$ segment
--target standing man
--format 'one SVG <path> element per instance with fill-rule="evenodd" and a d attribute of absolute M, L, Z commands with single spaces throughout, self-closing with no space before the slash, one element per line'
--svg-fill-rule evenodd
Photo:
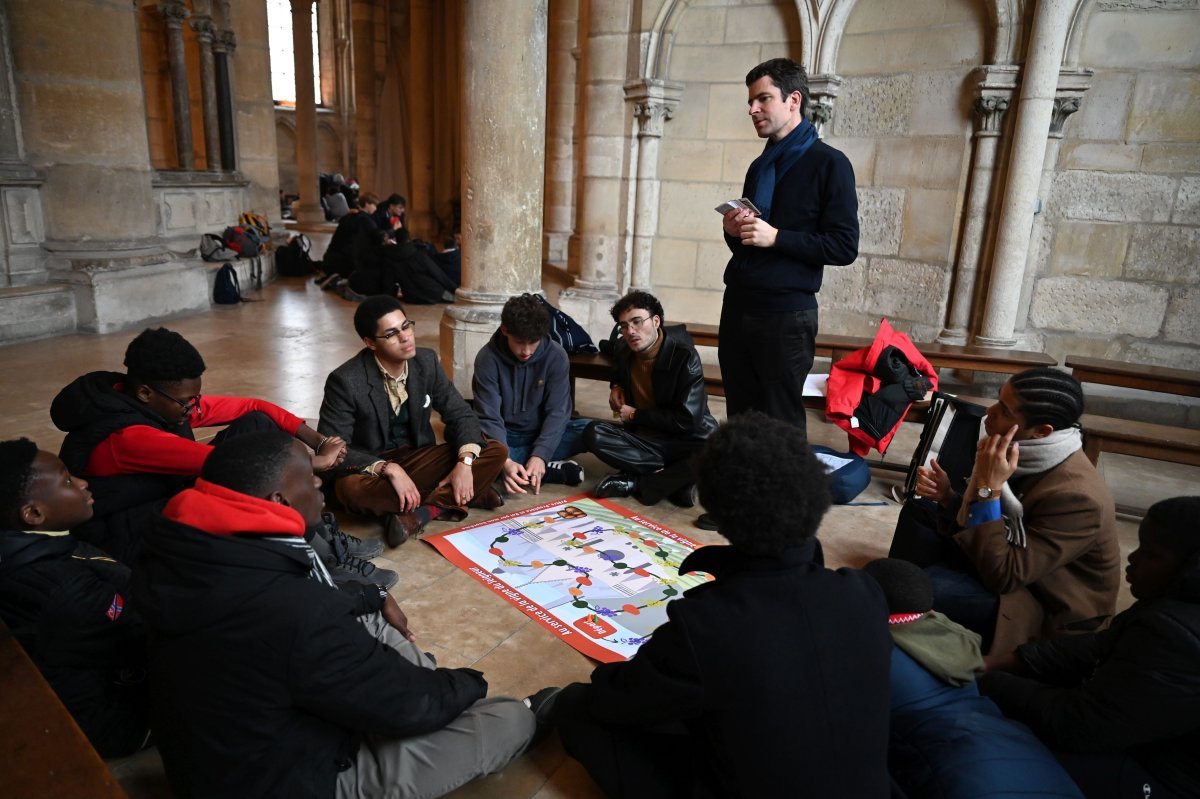
<path fill-rule="evenodd" d="M 354 326 L 365 348 L 328 375 L 318 428 L 323 434 L 350 442 L 343 468 L 333 472 L 336 496 L 349 510 L 382 518 L 387 545 L 399 546 L 433 519 L 458 520 L 466 516 L 468 507 L 494 509 L 504 502 L 492 485 L 507 459 L 508 449 L 497 441 L 485 441 L 477 417 L 444 373 L 434 350 L 416 347 L 415 322 L 408 319 L 398 299 L 381 294 L 362 301 L 355 313 Z M 445 424 L 445 443 L 437 444 L 430 416 L 435 409 Z"/>
<path fill-rule="evenodd" d="M 777 58 L 758 65 L 747 74 L 749 113 L 758 136 L 768 140 L 764 151 L 748 168 L 742 196 L 751 199 L 760 213 L 738 208 L 723 215 L 724 237 L 732 253 L 724 275 L 726 287 L 720 324 L 719 358 L 726 389 L 729 416 L 755 409 L 807 431 L 802 386 L 812 365 L 818 321 L 817 297 L 825 264 L 847 265 L 857 258 L 859 231 L 854 173 L 846 155 L 818 140 L 816 128 L 803 116 L 810 95 L 804 67 L 788 59 Z"/>

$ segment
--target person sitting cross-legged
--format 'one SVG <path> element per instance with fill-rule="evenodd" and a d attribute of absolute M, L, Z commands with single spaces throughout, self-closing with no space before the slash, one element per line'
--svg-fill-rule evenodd
<path fill-rule="evenodd" d="M 149 629 L 150 677 L 154 724 L 167 776 L 176 796 L 235 797 L 438 797 L 477 777 L 500 770 L 524 750 L 535 732 L 535 717 L 521 700 L 486 697 L 487 684 L 481 672 L 467 668 L 437 668 L 432 658 L 417 647 L 407 619 L 391 596 L 383 595 L 375 611 L 363 615 L 357 598 L 336 589 L 305 539 L 305 529 L 321 523 L 321 483 L 303 446 L 275 430 L 241 436 L 213 452 L 194 487 L 176 496 L 146 536 L 133 590 Z"/>
<path fill-rule="evenodd" d="M 538 493 L 543 483 L 579 485 L 585 476 L 580 465 L 569 457 L 583 451 L 582 435 L 590 420 L 571 418 L 572 406 L 568 355 L 561 345 L 550 339 L 550 316 L 538 298 L 529 293 L 507 299 L 502 311 L 501 326 L 476 356 L 472 384 L 474 406 L 485 436 L 506 444 L 509 450 L 503 473 L 505 490 L 511 493 Z"/>
<path fill-rule="evenodd" d="M 628 662 L 599 665 L 588 682 L 539 692 L 531 698 L 538 717 L 556 725 L 564 745 L 609 796 L 789 796 L 888 797 L 888 667 L 892 643 L 887 631 L 887 607 L 878 585 L 862 571 L 825 569 L 816 532 L 830 502 L 824 471 L 798 428 L 751 410 L 724 424 L 710 439 L 698 458 L 699 500 L 715 519 L 729 546 L 703 546 L 684 559 L 679 572 L 706 572 L 716 578 L 666 605 L 668 618 Z"/>
<path fill-rule="evenodd" d="M 718 425 L 709 411 L 701 361 L 689 334 L 683 325 L 663 327 L 663 307 L 656 297 L 644 291 L 632 291 L 614 304 L 610 312 L 622 335 L 614 351 L 609 404 L 621 424 L 594 421 L 583 433 L 586 449 L 620 472 L 603 477 L 592 492 L 598 498 L 634 496 L 649 506 L 666 497 L 681 508 L 694 506 L 694 479 L 690 461 Z"/>

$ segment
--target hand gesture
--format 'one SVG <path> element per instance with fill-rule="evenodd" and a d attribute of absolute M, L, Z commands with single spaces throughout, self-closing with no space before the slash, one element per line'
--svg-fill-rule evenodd
<path fill-rule="evenodd" d="M 774 247 L 778 230 L 760 218 L 751 216 L 741 221 L 739 235 L 743 246 L 752 246 L 765 248 Z"/>
<path fill-rule="evenodd" d="M 347 444 L 340 436 L 330 436 L 324 440 L 319 452 L 312 457 L 313 472 L 323 472 L 339 466 L 344 460 L 347 452 Z"/>
<path fill-rule="evenodd" d="M 456 503 L 464 505 L 470 502 L 474 495 L 474 480 L 471 467 L 459 461 L 444 479 L 438 483 L 438 487 L 448 484 L 453 488 L 452 494 Z"/>
<path fill-rule="evenodd" d="M 381 476 L 389 481 L 396 493 L 399 503 L 399 512 L 406 513 L 414 511 L 420 504 L 421 499 L 419 491 L 405 470 L 396 463 L 387 463 L 382 467 Z"/>
<path fill-rule="evenodd" d="M 622 405 L 618 411 L 622 422 L 627 423 L 632 423 L 634 420 L 636 412 L 636 408 L 628 405 Z"/>
<path fill-rule="evenodd" d="M 614 412 L 619 412 L 621 408 L 625 403 L 625 399 L 623 391 L 620 386 L 613 386 L 610 391 L 609 401 L 610 409 Z"/>
<path fill-rule="evenodd" d="M 998 490 L 1011 476 L 1016 471 L 1019 455 L 1019 444 L 1012 441 L 1019 429 L 1017 425 L 1013 425 L 1004 435 L 992 435 L 980 441 L 972 476 L 972 483 L 975 488 L 989 487 Z"/>
<path fill-rule="evenodd" d="M 936 459 L 932 459 L 929 467 L 918 467 L 917 471 L 918 477 L 916 487 L 916 494 L 921 497 L 931 499 L 945 506 L 949 505 L 952 495 L 949 475 L 940 466 Z"/>
<path fill-rule="evenodd" d="M 540 456 L 531 456 L 525 467 L 529 480 L 531 486 L 535 495 L 540 493 L 540 487 L 545 475 L 546 469 L 546 463 Z"/>
<path fill-rule="evenodd" d="M 743 220 L 752 216 L 752 212 L 744 208 L 735 208 L 723 214 L 722 225 L 725 233 L 734 238 L 740 238 L 741 226 Z"/>
<path fill-rule="evenodd" d="M 388 593 L 381 609 L 381 613 L 385 621 L 395 629 L 410 642 L 415 641 L 415 635 L 409 630 L 407 617 L 399 607 L 395 599 Z"/>
<path fill-rule="evenodd" d="M 503 468 L 503 479 L 505 490 L 510 493 L 525 494 L 527 493 L 522 486 L 529 485 L 530 480 L 526 469 L 527 468 L 509 458 L 506 462 Z"/>

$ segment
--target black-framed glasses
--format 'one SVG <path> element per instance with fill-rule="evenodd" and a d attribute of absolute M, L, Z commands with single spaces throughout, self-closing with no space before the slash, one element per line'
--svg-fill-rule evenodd
<path fill-rule="evenodd" d="M 415 320 L 407 320 L 398 328 L 392 328 L 387 330 L 381 335 L 371 336 L 371 338 L 389 341 L 404 332 L 412 331 L 416 325 Z"/>
<path fill-rule="evenodd" d="M 651 317 L 647 316 L 635 317 L 630 319 L 626 322 L 620 322 L 617 326 L 621 333 L 625 333 L 631 328 L 639 328 L 648 321 Z"/>
<path fill-rule="evenodd" d="M 181 410 L 185 416 L 190 415 L 194 410 L 198 419 L 200 415 L 199 409 L 201 398 L 201 394 L 197 394 L 185 401 L 177 398 L 171 395 L 151 384 L 147 384 L 153 391 L 161 396 L 170 400 L 180 406 Z"/>

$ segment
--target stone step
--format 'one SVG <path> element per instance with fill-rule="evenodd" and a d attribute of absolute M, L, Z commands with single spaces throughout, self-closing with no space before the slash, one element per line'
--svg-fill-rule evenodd
<path fill-rule="evenodd" d="M 53 284 L 43 284 L 30 286 L 0 288 L 0 345 L 19 341 L 73 333 L 77 328 L 77 314 L 74 290 L 69 286 Z"/>

